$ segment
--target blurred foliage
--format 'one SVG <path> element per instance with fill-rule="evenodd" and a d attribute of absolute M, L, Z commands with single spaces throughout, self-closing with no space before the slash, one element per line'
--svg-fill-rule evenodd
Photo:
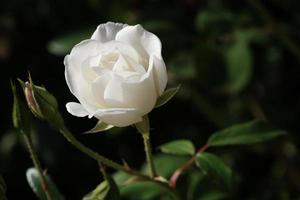
<path fill-rule="evenodd" d="M 38 171 L 34 168 L 28 168 L 26 172 L 26 177 L 29 184 L 35 194 L 42 200 L 47 200 L 47 198 L 43 190 L 43 188 Z M 59 200 L 64 200 L 65 198 L 61 195 L 56 186 L 48 175 L 46 177 L 47 186 L 47 190 L 49 191 L 51 198 Z"/>
<path fill-rule="evenodd" d="M 10 90 L 9 78 L 25 78 L 29 69 L 37 83 L 44 84 L 56 97 L 66 123 L 83 143 L 115 160 L 123 159 L 133 167 L 142 167 L 144 159 L 143 146 L 139 136 L 133 128 L 119 129 L 112 129 L 102 134 L 81 135 L 85 130 L 89 130 L 95 124 L 94 120 L 73 118 L 65 110 L 65 103 L 74 99 L 67 87 L 64 78 L 63 56 L 74 44 L 89 37 L 98 24 L 108 21 L 117 21 L 132 24 L 140 23 L 147 29 L 158 35 L 163 45 L 163 55 L 169 72 L 169 86 L 182 84 L 177 96 L 166 105 L 150 113 L 152 140 L 155 147 L 175 139 L 191 139 L 197 148 L 203 145 L 209 136 L 215 131 L 233 124 L 256 118 L 266 120 L 276 128 L 285 130 L 289 133 L 279 140 L 247 147 L 228 147 L 214 150 L 225 163 L 232 167 L 236 184 L 229 196 L 217 188 L 196 169 L 179 180 L 179 187 L 188 185 L 188 200 L 193 199 L 209 200 L 216 199 L 238 199 L 287 200 L 300 199 L 300 168 L 299 143 L 300 95 L 298 91 L 300 86 L 300 16 L 299 12 L 300 2 L 289 0 L 284 1 L 274 0 L 261 1 L 257 0 L 232 1 L 218 0 L 177 0 L 173 1 L 145 0 L 90 0 L 86 1 L 16 0 L 2 0 L 0 4 L 0 62 L 4 75 L 1 79 L 1 103 L 0 164 L 0 171 L 6 182 L 7 187 L 6 194 L 8 199 L 17 199 L 21 196 L 27 199 L 36 199 L 26 182 L 25 171 L 31 166 L 31 162 L 16 131 L 12 129 L 10 116 L 12 105 L 12 95 L 8 95 Z M 34 126 L 33 138 L 40 154 L 41 160 L 48 168 L 54 181 L 68 199 L 80 199 L 99 183 L 101 177 L 95 164 L 67 143 L 60 135 L 43 123 L 33 120 Z M 166 177 L 186 160 L 185 156 L 175 159 L 170 155 L 157 155 L 157 166 Z M 130 195 L 130 190 L 120 192 Z M 170 165 L 162 164 L 169 161 Z"/>
<path fill-rule="evenodd" d="M 5 196 L 6 190 L 7 189 L 5 183 L 5 182 L 2 177 L 1 175 L 0 178 L 0 199 L 6 200 L 6 194 Z"/>

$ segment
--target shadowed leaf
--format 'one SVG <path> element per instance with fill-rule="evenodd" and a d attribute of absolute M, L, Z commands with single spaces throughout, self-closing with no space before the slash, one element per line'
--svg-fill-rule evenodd
<path fill-rule="evenodd" d="M 195 148 L 191 141 L 187 140 L 175 140 L 177 141 L 172 141 L 168 143 L 161 145 L 159 148 L 162 152 L 171 154 L 184 155 L 193 155 L 195 152 Z"/>
<path fill-rule="evenodd" d="M 219 158 L 215 155 L 211 153 L 201 153 L 197 155 L 196 164 L 199 168 L 203 171 L 204 175 L 211 176 L 212 180 L 216 182 L 227 189 L 231 189 L 232 179 L 232 170 Z"/>
<path fill-rule="evenodd" d="M 223 130 L 217 132 L 210 136 L 208 140 L 208 145 L 211 146 L 215 146 L 236 145 L 244 145 L 257 143 L 269 140 L 285 134 L 285 132 L 281 130 L 278 130 L 267 127 L 265 123 L 261 121 L 252 121 L 250 122 L 244 123 L 232 126 Z"/>

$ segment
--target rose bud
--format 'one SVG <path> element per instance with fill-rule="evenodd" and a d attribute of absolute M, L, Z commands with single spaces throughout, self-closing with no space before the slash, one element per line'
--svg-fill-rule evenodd
<path fill-rule="evenodd" d="M 25 96 L 28 106 L 33 114 L 37 117 L 41 119 L 47 120 L 48 122 L 54 126 L 59 128 L 63 127 L 63 120 L 59 112 L 57 102 L 54 96 L 50 93 L 43 87 L 38 86 L 33 84 L 33 83 L 30 76 L 29 77 L 29 82 L 24 83 L 23 81 L 19 79 L 19 81 L 23 88 Z"/>
<path fill-rule="evenodd" d="M 34 95 L 33 89 L 32 89 L 30 84 L 27 80 L 27 82 L 25 82 L 24 92 L 25 96 L 28 106 L 34 115 L 39 118 L 43 119 L 43 116 L 35 98 Z"/>

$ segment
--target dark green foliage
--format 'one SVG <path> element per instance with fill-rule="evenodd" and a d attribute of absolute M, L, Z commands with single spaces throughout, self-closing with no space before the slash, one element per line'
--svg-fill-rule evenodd
<path fill-rule="evenodd" d="M 273 129 L 267 126 L 264 122 L 260 121 L 253 121 L 245 123 L 236 125 L 235 125 L 215 133 L 208 139 L 208 142 L 209 146 L 215 146 L 238 145 L 247 145 L 261 142 L 273 139 L 284 134 L 285 134 L 285 132 L 281 130 L 279 130 Z"/>
<path fill-rule="evenodd" d="M 233 177 L 231 168 L 225 164 L 222 160 L 215 155 L 211 153 L 198 153 L 196 161 L 196 165 L 202 170 L 204 175 L 209 176 L 209 178 L 212 182 L 216 182 L 222 188 L 228 190 L 232 187 L 232 177 Z"/>
<path fill-rule="evenodd" d="M 188 140 L 175 140 L 177 141 L 172 141 L 167 143 L 160 146 L 159 145 L 159 149 L 163 152 L 168 154 L 183 155 L 193 155 L 195 152 L 195 148 L 192 142 Z"/>

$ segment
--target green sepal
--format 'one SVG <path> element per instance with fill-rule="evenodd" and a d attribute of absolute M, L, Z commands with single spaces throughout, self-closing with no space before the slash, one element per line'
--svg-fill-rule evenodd
<path fill-rule="evenodd" d="M 179 84 L 179 86 L 165 90 L 161 96 L 159 96 L 156 102 L 155 108 L 161 107 L 161 106 L 165 104 L 173 98 L 179 90 L 181 86 Z"/>
<path fill-rule="evenodd" d="M 150 125 L 148 115 L 144 115 L 146 116 L 143 116 L 142 121 L 139 122 L 135 124 L 136 129 L 140 132 L 138 133 L 145 134 L 149 134 L 150 129 Z"/>
<path fill-rule="evenodd" d="M 110 129 L 114 127 L 113 125 L 110 125 L 103 122 L 99 120 L 95 126 L 95 128 L 94 126 L 91 130 L 84 132 L 85 134 L 94 133 L 105 131 Z"/>
<path fill-rule="evenodd" d="M 13 100 L 12 119 L 14 127 L 24 134 L 29 134 L 31 129 L 31 115 L 29 110 L 21 100 L 18 95 L 17 93 L 15 84 L 12 82 L 11 81 L 11 85 L 13 96 L 14 102 Z"/>

